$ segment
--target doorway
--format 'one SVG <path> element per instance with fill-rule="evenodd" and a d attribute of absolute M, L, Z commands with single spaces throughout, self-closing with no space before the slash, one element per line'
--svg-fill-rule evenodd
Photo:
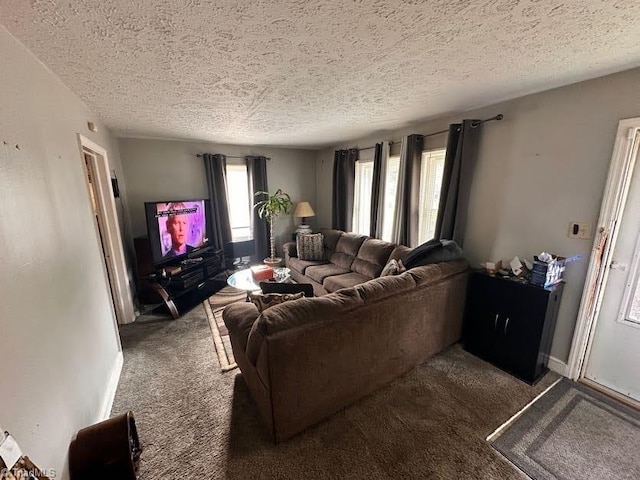
<path fill-rule="evenodd" d="M 102 255 L 107 276 L 110 293 L 110 297 L 114 313 L 117 309 L 114 300 L 115 294 L 113 286 L 114 280 L 114 274 L 111 270 L 109 263 L 109 254 L 105 242 L 104 232 L 105 232 L 104 220 L 100 216 L 97 204 L 97 192 L 95 183 L 92 172 L 92 166 L 97 160 L 94 153 L 84 148 L 85 170 L 86 179 L 88 183 L 92 211 L 100 243 Z"/>
<path fill-rule="evenodd" d="M 638 159 L 640 144 L 640 118 L 620 121 L 599 221 L 599 236 L 594 245 L 569 361 L 569 376 L 592 386 L 633 406 L 640 407 L 640 163 Z"/>
<path fill-rule="evenodd" d="M 108 286 L 115 319 L 118 324 L 132 323 L 135 319 L 135 315 L 127 271 L 116 207 L 112 187 L 108 159 L 106 150 L 83 136 L 78 135 L 90 202 L 95 220 L 96 234 L 101 250 L 104 263 L 105 278 Z"/>

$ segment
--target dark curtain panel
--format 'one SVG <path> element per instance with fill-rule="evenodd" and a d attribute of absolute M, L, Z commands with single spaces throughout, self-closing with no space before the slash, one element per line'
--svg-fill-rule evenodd
<path fill-rule="evenodd" d="M 393 241 L 399 245 L 416 246 L 418 241 L 419 215 L 420 171 L 424 139 L 423 135 L 410 135 L 403 138 L 401 146 L 400 165 L 397 193 L 396 214 L 393 232 Z"/>
<path fill-rule="evenodd" d="M 357 149 L 335 151 L 333 171 L 333 192 L 332 215 L 332 228 L 345 231 L 351 231 L 352 229 L 355 177 L 355 164 L 358 159 L 359 153 Z"/>
<path fill-rule="evenodd" d="M 381 234 L 381 230 L 382 226 L 379 222 L 382 198 L 381 184 L 382 180 L 383 144 L 379 143 L 375 144 L 374 159 L 374 164 L 372 186 L 370 220 L 370 236 L 374 238 L 379 238 Z"/>
<path fill-rule="evenodd" d="M 473 123 L 479 120 L 463 120 L 462 124 L 454 124 L 450 125 L 448 138 L 439 208 L 434 238 L 439 239 L 450 239 L 463 246 L 464 236 L 468 212 L 470 188 L 477 159 L 480 133 L 480 126 L 472 127 Z"/>
<path fill-rule="evenodd" d="M 231 242 L 231 229 L 230 225 L 227 195 L 226 162 L 226 156 L 218 154 L 214 155 L 210 154 L 204 154 L 203 156 L 206 172 L 206 179 L 209 192 L 210 202 L 210 207 L 208 217 L 210 238 L 210 242 L 213 247 L 217 249 L 224 249 L 226 243 Z"/>
<path fill-rule="evenodd" d="M 246 160 L 248 176 L 250 196 L 250 200 L 252 207 L 252 215 L 251 213 L 253 238 L 255 243 L 255 250 L 254 261 L 260 261 L 269 256 L 269 232 L 267 222 L 259 217 L 256 210 L 253 206 L 257 200 L 254 194 L 259 191 L 268 191 L 267 180 L 267 159 L 263 156 L 247 156 Z"/>

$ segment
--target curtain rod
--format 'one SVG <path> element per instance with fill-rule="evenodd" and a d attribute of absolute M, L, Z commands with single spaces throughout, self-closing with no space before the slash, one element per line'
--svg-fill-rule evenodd
<path fill-rule="evenodd" d="M 496 116 L 486 119 L 477 121 L 472 123 L 472 128 L 475 128 L 484 123 L 491 121 L 499 121 L 504 118 L 504 114 L 497 114 Z M 449 129 L 439 131 L 423 135 L 423 137 L 430 137 L 450 132 Z M 365 150 L 374 149 L 376 145 L 368 147 L 357 149 L 357 150 L 361 151 Z M 388 145 L 392 145 L 395 143 L 400 143 L 398 142 L 390 141 Z"/>
<path fill-rule="evenodd" d="M 244 159 L 248 156 L 258 156 L 256 155 L 235 156 L 231 156 L 225 155 L 224 154 L 225 158 L 238 159 Z M 196 157 L 201 158 L 204 156 L 201 154 L 196 154 Z M 267 161 L 271 161 L 271 157 L 265 157 Z"/>

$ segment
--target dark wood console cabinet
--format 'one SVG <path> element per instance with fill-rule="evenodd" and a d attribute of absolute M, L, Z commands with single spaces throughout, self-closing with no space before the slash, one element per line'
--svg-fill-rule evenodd
<path fill-rule="evenodd" d="M 537 382 L 548 370 L 547 365 L 563 288 L 561 283 L 547 289 L 504 278 L 494 277 L 482 272 L 475 272 L 470 275 L 467 297 L 464 330 L 464 341 L 466 350 L 523 380 L 532 384 Z"/>
<path fill-rule="evenodd" d="M 214 278 L 225 271 L 225 260 L 223 251 L 205 248 L 197 252 L 197 256 L 203 259 L 199 261 L 178 262 L 181 268 L 180 272 L 173 275 L 162 276 L 162 270 L 155 270 L 152 262 L 148 237 L 139 237 L 134 239 L 137 262 L 138 299 L 141 304 L 156 306 L 160 303 L 164 305 L 175 320 L 186 311 L 215 293 L 225 286 L 227 282 Z"/>

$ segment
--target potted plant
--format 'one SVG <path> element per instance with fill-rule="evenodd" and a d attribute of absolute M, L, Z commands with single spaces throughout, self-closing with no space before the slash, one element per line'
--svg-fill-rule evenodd
<path fill-rule="evenodd" d="M 264 259 L 264 263 L 271 266 L 276 266 L 280 264 L 282 259 L 276 256 L 274 225 L 276 217 L 283 213 L 287 214 L 291 212 L 293 204 L 289 195 L 278 189 L 273 195 L 263 191 L 256 192 L 254 196 L 267 196 L 263 200 L 259 201 L 255 204 L 259 217 L 266 220 L 269 224 L 270 230 L 270 257 Z"/>

